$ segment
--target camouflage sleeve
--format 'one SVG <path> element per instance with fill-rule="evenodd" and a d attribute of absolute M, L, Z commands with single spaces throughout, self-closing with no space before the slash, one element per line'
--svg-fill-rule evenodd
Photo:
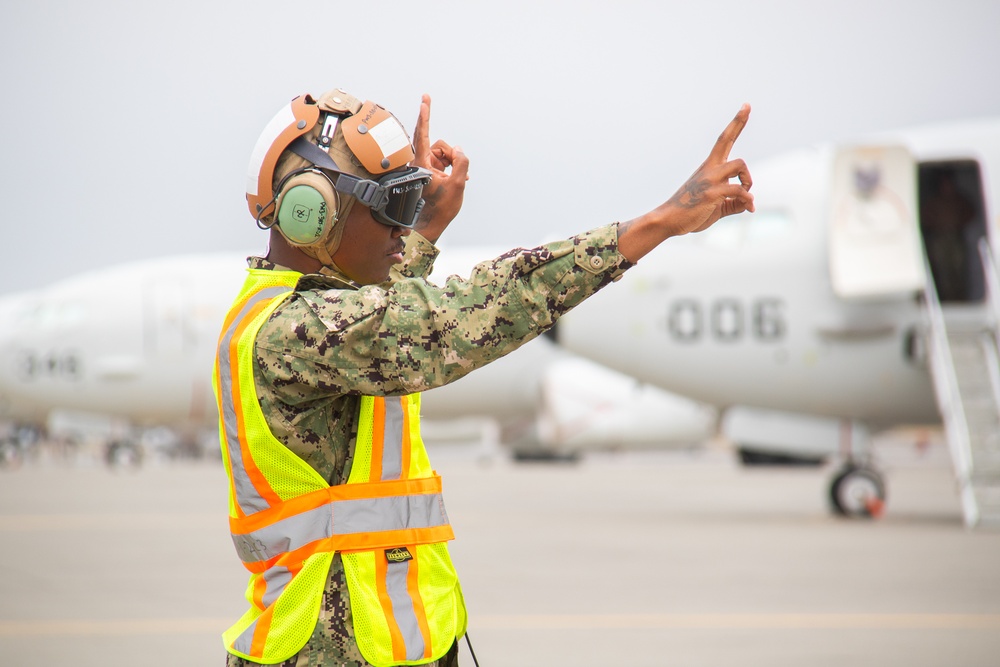
<path fill-rule="evenodd" d="M 437 247 L 417 232 L 411 232 L 405 239 L 404 257 L 403 261 L 392 269 L 393 273 L 390 282 L 408 278 L 426 278 L 432 271 L 434 262 L 440 252 Z"/>
<path fill-rule="evenodd" d="M 630 264 L 617 250 L 617 225 L 610 225 L 561 241 L 526 250 L 516 249 L 476 266 L 468 280 L 452 277 L 440 288 L 416 277 L 387 286 L 368 286 L 354 290 L 300 290 L 280 308 L 259 333 L 256 346 L 270 361 L 270 368 L 263 369 L 274 387 L 290 394 L 288 398 L 299 401 L 341 394 L 396 395 L 429 389 L 449 383 L 519 347 L 552 325 L 558 317 L 622 275 Z"/>

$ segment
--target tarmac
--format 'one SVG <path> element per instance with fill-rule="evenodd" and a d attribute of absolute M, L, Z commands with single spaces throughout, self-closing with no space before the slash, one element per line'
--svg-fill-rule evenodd
<path fill-rule="evenodd" d="M 875 451 L 884 468 L 889 495 L 885 514 L 878 520 L 840 519 L 829 512 L 825 494 L 834 468 L 744 468 L 721 446 L 686 451 L 587 455 L 580 463 L 520 464 L 473 447 L 432 445 L 431 454 L 444 479 L 448 510 L 458 538 L 451 546 L 470 614 L 470 634 L 480 667 L 603 666 L 855 666 L 878 665 L 990 667 L 1000 664 L 1000 532 L 964 528 L 948 459 L 939 448 L 919 449 L 892 443 Z M 42 455 L 0 476 L 0 665 L 33 666 L 225 665 L 220 633 L 244 611 L 245 576 L 227 533 L 224 471 L 218 461 L 151 461 L 135 471 L 109 470 L 90 458 Z M 460 664 L 474 666 L 463 640 Z"/>

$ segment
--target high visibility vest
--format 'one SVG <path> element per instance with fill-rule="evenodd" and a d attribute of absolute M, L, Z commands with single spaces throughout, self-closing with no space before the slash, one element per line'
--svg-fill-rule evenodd
<path fill-rule="evenodd" d="M 252 269 L 225 321 L 219 343 L 214 382 L 219 411 L 222 454 L 229 480 L 230 529 L 238 555 L 251 574 L 246 594 L 251 609 L 222 636 L 228 651 L 258 663 L 271 664 L 286 660 L 305 646 L 314 629 L 334 552 L 341 552 L 348 586 L 356 640 L 365 659 L 377 667 L 426 663 L 441 658 L 466 629 L 466 614 L 459 583 L 445 543 L 455 538 L 442 502 L 440 477 L 432 470 L 419 431 L 420 396 L 362 397 L 353 462 L 347 484 L 330 486 L 319 473 L 272 436 L 257 399 L 253 377 L 255 337 L 265 321 L 292 291 L 300 273 Z"/>

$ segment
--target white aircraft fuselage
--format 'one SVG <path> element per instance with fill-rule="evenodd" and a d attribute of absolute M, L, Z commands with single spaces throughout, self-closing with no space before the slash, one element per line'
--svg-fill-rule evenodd
<path fill-rule="evenodd" d="M 835 226 L 845 210 L 833 184 L 837 149 L 822 147 L 792 153 L 752 167 L 757 213 L 726 218 L 705 232 L 669 240 L 635 266 L 621 281 L 573 311 L 558 323 L 558 341 L 570 350 L 653 385 L 721 407 L 737 405 L 859 421 L 874 427 L 938 422 L 940 418 L 923 346 L 925 321 L 919 297 L 921 290 L 911 287 L 868 295 L 841 295 L 831 279 L 837 258 L 831 254 Z M 918 201 L 930 170 L 954 165 L 961 178 L 971 182 L 972 165 L 978 165 L 983 185 L 977 220 L 967 226 L 986 234 L 997 222 L 996 203 L 1000 198 L 1000 123 L 992 121 L 879 138 L 879 143 L 903 147 L 914 159 L 909 177 L 916 186 L 914 201 L 898 205 L 910 214 L 905 224 L 917 228 Z M 946 319 L 976 317 L 982 308 L 982 295 L 973 284 L 963 299 L 943 303 Z M 864 250 L 880 252 L 878 233 L 889 239 L 890 230 L 869 230 L 877 241 Z M 975 234 L 966 234 L 967 258 L 975 252 Z M 978 260 L 969 260 L 969 274 L 979 270 Z M 862 187 L 864 170 L 854 165 Z"/>
<path fill-rule="evenodd" d="M 96 423 L 99 435 L 111 429 L 117 439 L 134 427 L 168 426 L 189 436 L 217 426 L 217 410 L 211 386 L 213 362 L 222 321 L 245 278 L 245 253 L 170 257 L 101 268 L 32 292 L 0 298 L 0 422 L 47 427 L 56 413 L 73 425 Z M 578 450 L 627 446 L 652 447 L 685 447 L 701 441 L 715 429 L 715 410 L 650 387 L 639 388 L 634 381 L 569 354 L 542 338 L 450 385 L 427 392 L 422 403 L 424 415 L 432 420 L 487 419 L 510 425 L 518 453 L 570 455 Z M 454 249 L 438 260 L 438 276 L 467 272 L 475 262 L 465 249 Z M 660 417 L 651 421 L 637 418 L 651 407 Z M 491 256 L 475 254 L 477 261 Z"/>
<path fill-rule="evenodd" d="M 0 419 L 42 423 L 54 409 L 108 415 L 140 425 L 202 426 L 215 418 L 216 410 L 211 385 L 211 370 L 222 317 L 243 280 L 244 258 L 234 255 L 189 256 L 130 263 L 100 269 L 31 293 L 4 299 L 5 324 L 0 331 Z"/>

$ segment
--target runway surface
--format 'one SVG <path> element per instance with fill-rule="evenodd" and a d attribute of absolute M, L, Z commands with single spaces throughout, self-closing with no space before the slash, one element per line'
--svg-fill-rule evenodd
<path fill-rule="evenodd" d="M 474 447 L 430 447 L 444 481 L 448 509 L 458 537 L 451 547 L 470 612 L 470 632 L 481 667 L 697 665 L 755 667 L 860 665 L 983 666 L 1000 664 L 1000 533 L 964 529 L 947 459 L 938 451 L 922 452 L 892 445 L 881 452 L 890 493 L 886 514 L 878 521 L 837 519 L 827 511 L 826 487 L 832 468 L 744 469 L 716 446 L 703 451 L 591 455 L 578 464 L 516 464 L 495 456 L 485 461 Z M 218 462 L 154 462 L 132 472 L 109 471 L 91 460 L 42 458 L 0 476 L 0 664 L 23 666 L 224 665 L 220 633 L 243 612 L 245 577 L 227 534 L 224 472 Z M 461 665 L 473 665 L 463 642 Z"/>

